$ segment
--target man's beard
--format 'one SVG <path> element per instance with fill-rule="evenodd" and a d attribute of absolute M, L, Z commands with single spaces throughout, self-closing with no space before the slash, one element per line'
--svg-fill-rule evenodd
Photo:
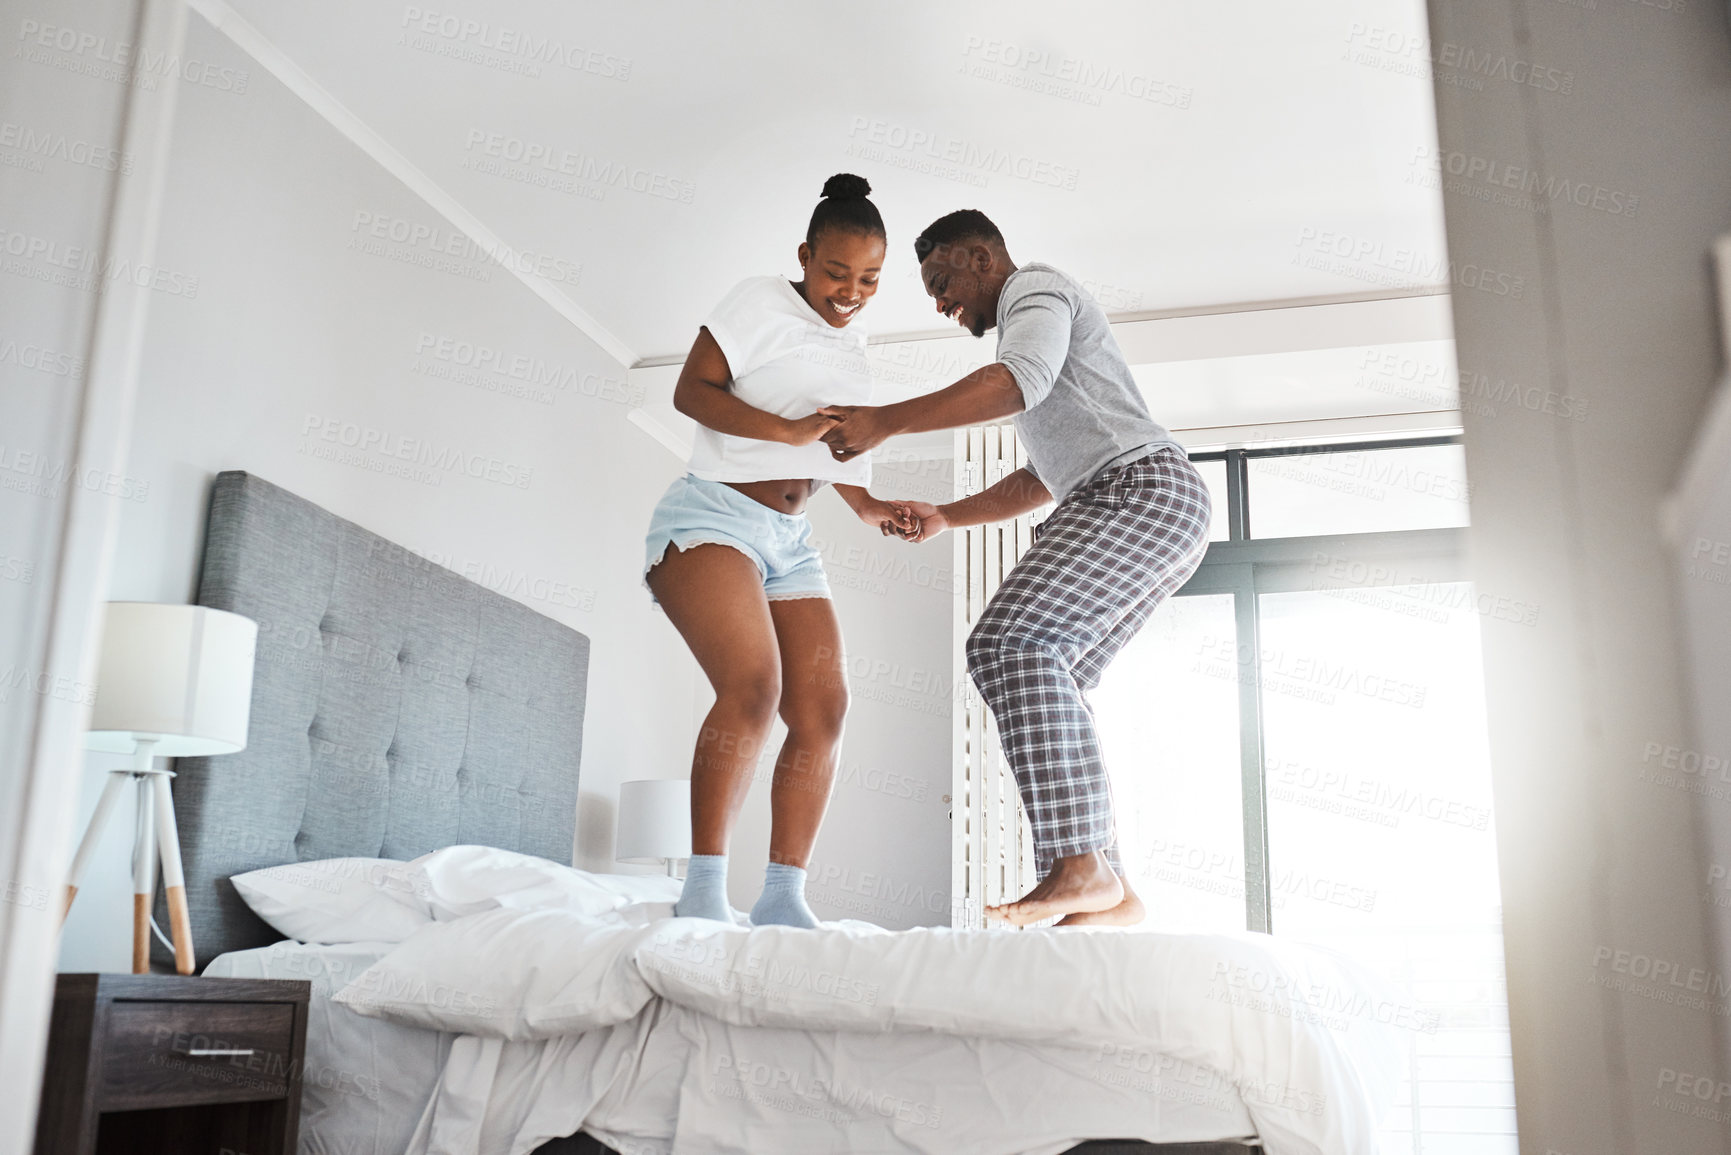
<path fill-rule="evenodd" d="M 970 333 L 977 339 L 983 338 L 986 333 L 989 329 L 990 325 L 985 317 L 977 315 L 973 320 L 968 327 Z"/>

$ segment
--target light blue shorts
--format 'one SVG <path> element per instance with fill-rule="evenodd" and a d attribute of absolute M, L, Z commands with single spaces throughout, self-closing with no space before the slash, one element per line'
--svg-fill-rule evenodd
<path fill-rule="evenodd" d="M 811 526 L 806 516 L 783 514 L 722 483 L 700 479 L 688 474 L 672 483 L 653 512 L 646 542 L 645 575 L 664 558 L 669 546 L 683 550 L 699 544 L 719 544 L 738 549 L 755 563 L 769 601 L 831 596 L 820 553 L 810 544 Z"/>

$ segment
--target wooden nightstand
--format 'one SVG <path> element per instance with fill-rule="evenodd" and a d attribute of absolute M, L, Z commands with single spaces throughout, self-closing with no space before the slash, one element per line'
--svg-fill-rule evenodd
<path fill-rule="evenodd" d="M 57 982 L 34 1155 L 295 1155 L 310 983 L 301 981 L 206 978 L 173 975 L 61 974 Z"/>

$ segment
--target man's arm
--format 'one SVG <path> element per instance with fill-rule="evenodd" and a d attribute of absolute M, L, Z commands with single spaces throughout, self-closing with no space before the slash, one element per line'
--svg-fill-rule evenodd
<path fill-rule="evenodd" d="M 998 422 L 1025 409 L 1024 396 L 1009 368 L 999 361 L 972 372 L 947 388 L 886 406 L 829 406 L 817 411 L 841 422 L 823 437 L 835 456 L 845 459 L 864 452 L 891 436 Z"/>
<path fill-rule="evenodd" d="M 891 502 L 918 520 L 914 531 L 903 529 L 899 535 L 915 543 L 931 539 L 946 530 L 1010 519 L 1050 503 L 1052 495 L 1042 482 L 1024 466 L 981 492 L 945 505 L 934 505 L 923 502 Z"/>
<path fill-rule="evenodd" d="M 836 457 L 843 461 L 875 447 L 890 436 L 996 422 L 1039 404 L 1051 391 L 1068 354 L 1072 319 L 1071 304 L 1061 292 L 1039 288 L 1019 295 L 1004 309 L 997 348 L 999 360 L 971 373 L 946 389 L 887 406 L 825 407 L 818 413 L 837 418 L 839 423 L 821 436 Z"/>
<path fill-rule="evenodd" d="M 833 419 L 813 414 L 801 419 L 787 419 L 752 406 L 730 391 L 732 376 L 726 357 L 708 329 L 704 328 L 700 332 L 683 366 L 675 388 L 673 403 L 676 410 L 712 430 L 740 437 L 798 445 L 812 444 L 834 424 Z"/>

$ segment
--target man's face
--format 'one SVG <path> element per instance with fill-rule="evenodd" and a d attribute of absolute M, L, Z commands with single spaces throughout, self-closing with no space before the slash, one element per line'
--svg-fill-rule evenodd
<path fill-rule="evenodd" d="M 984 246 L 960 243 L 936 247 L 922 262 L 920 271 L 923 284 L 942 315 L 957 322 L 978 339 L 995 325 L 996 293 L 992 291 L 989 276 L 993 262 L 991 254 Z"/>

